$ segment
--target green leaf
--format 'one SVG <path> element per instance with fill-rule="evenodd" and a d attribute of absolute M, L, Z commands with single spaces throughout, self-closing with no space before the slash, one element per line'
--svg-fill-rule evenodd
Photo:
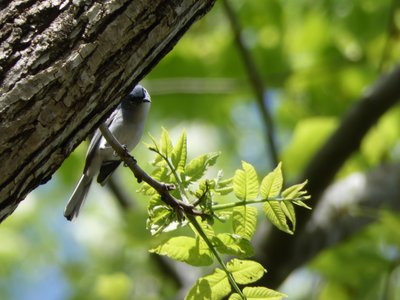
<path fill-rule="evenodd" d="M 235 280 L 239 284 L 247 284 L 252 283 L 260 279 L 264 275 L 266 271 L 263 266 L 259 263 L 254 261 L 248 260 L 233 259 L 226 264 L 227 268 L 232 274 Z"/>
<path fill-rule="evenodd" d="M 213 254 L 205 243 L 199 238 L 195 238 L 183 236 L 173 237 L 156 247 L 148 251 L 161 255 L 165 255 L 175 260 L 187 263 L 194 266 L 203 266 L 212 264 L 213 260 Z"/>
<path fill-rule="evenodd" d="M 217 185 L 217 186 L 222 188 L 224 187 L 231 186 L 233 181 L 233 177 L 231 178 L 230 178 L 222 180 L 218 180 Z M 217 178 L 219 179 L 222 177 Z M 221 174 L 221 171 L 220 172 Z"/>
<path fill-rule="evenodd" d="M 209 166 L 211 166 L 215 164 L 218 157 L 219 157 L 220 153 L 216 152 L 212 152 L 214 153 L 209 153 L 201 155 L 191 160 L 186 167 L 185 173 L 185 177 L 186 175 L 188 181 L 196 181 L 202 177 Z"/>
<path fill-rule="evenodd" d="M 287 218 L 290 220 L 293 226 L 293 231 L 295 231 L 296 225 L 296 218 L 294 206 L 291 202 L 285 201 L 281 201 L 280 203 L 282 210 Z"/>
<path fill-rule="evenodd" d="M 185 168 L 186 164 L 187 156 L 187 141 L 186 132 L 184 129 L 177 143 L 173 149 L 171 157 L 171 160 L 173 165 L 178 172 L 183 172 Z"/>
<path fill-rule="evenodd" d="M 235 174 L 233 178 L 233 190 L 237 198 L 241 200 L 253 200 L 258 197 L 259 186 L 257 174 L 253 166 L 243 161 L 242 162 L 242 166 L 243 170 L 236 170 Z"/>
<path fill-rule="evenodd" d="M 149 136 L 153 143 L 153 146 L 149 145 L 147 145 L 148 149 L 158 154 L 155 157 L 153 162 L 151 163 L 155 166 L 162 166 L 166 164 L 166 163 L 163 159 L 159 153 L 161 153 L 160 148 L 155 138 L 149 133 Z"/>
<path fill-rule="evenodd" d="M 251 240 L 255 232 L 257 223 L 257 208 L 250 206 L 238 206 L 233 209 L 232 218 L 232 224 L 234 233 L 248 240 Z"/>
<path fill-rule="evenodd" d="M 233 191 L 233 187 L 232 185 L 233 181 L 233 177 L 227 179 L 221 180 L 222 178 L 222 171 L 220 170 L 216 179 L 215 180 L 215 192 L 216 192 L 221 195 L 226 195 Z"/>
<path fill-rule="evenodd" d="M 199 216 L 197 216 L 196 219 L 198 223 L 201 227 L 206 236 L 210 239 L 214 238 L 215 236 L 214 228 L 206 221 L 208 220 L 201 220 L 203 219 Z M 203 241 L 202 239 L 201 241 Z"/>
<path fill-rule="evenodd" d="M 152 197 L 149 203 L 148 208 L 148 212 L 147 227 L 150 231 L 152 235 L 157 235 L 162 232 L 166 232 L 174 230 L 181 226 L 182 226 L 186 223 L 178 222 L 177 219 L 176 212 L 165 205 L 161 200 L 161 196 L 157 194 Z"/>
<path fill-rule="evenodd" d="M 231 295 L 228 300 L 243 300 L 243 299 L 239 294 L 235 293 L 231 294 Z"/>
<path fill-rule="evenodd" d="M 278 196 L 282 188 L 283 182 L 282 172 L 281 167 L 281 163 L 279 163 L 277 167 L 271 172 L 266 176 L 264 178 L 262 181 L 260 191 L 261 197 L 265 199 L 270 198 L 272 198 Z"/>
<path fill-rule="evenodd" d="M 215 192 L 218 193 L 218 194 L 223 196 L 228 194 L 232 192 L 233 191 L 233 187 L 231 185 L 230 187 L 218 188 L 215 189 Z"/>
<path fill-rule="evenodd" d="M 170 158 L 173 148 L 173 146 L 168 132 L 163 126 L 160 142 L 160 150 L 162 154 L 168 158 Z"/>
<path fill-rule="evenodd" d="M 289 227 L 286 221 L 286 217 L 278 201 L 268 201 L 263 203 L 263 210 L 265 214 L 269 221 L 279 229 L 287 233 L 292 234 L 293 234 L 293 232 Z"/>
<path fill-rule="evenodd" d="M 155 150 L 157 151 L 159 150 L 159 146 L 155 138 L 149 133 L 148 134 L 153 143 L 153 146 L 148 144 L 144 144 L 149 148 L 150 150 L 150 148 Z"/>
<path fill-rule="evenodd" d="M 285 189 L 282 193 L 282 197 L 286 199 L 294 199 L 307 193 L 305 192 L 307 191 L 303 191 L 303 189 L 307 183 L 307 180 L 302 183 L 294 185 L 291 186 Z"/>
<path fill-rule="evenodd" d="M 298 200 L 299 201 L 293 201 L 293 203 L 297 205 L 305 208 L 311 210 L 312 208 L 307 205 L 302 201 Z M 309 198 L 310 197 L 306 198 L 309 199 Z"/>
<path fill-rule="evenodd" d="M 243 290 L 243 294 L 244 294 L 247 300 L 280 300 L 288 296 L 284 294 L 264 287 L 245 287 Z M 241 296 L 239 294 L 235 293 L 230 296 L 229 300 L 242 300 Z"/>
<path fill-rule="evenodd" d="M 213 239 L 213 243 L 214 243 L 218 252 L 224 254 L 235 255 L 242 258 L 254 256 L 254 250 L 249 240 L 243 238 L 238 236 L 226 233 L 222 233 L 217 235 L 217 237 Z"/>
<path fill-rule="evenodd" d="M 204 277 L 200 278 L 190 290 L 184 300 L 197 300 L 201 299 L 210 300 L 221 300 L 231 292 L 231 287 L 229 281 L 225 272 L 217 268 L 213 273 Z"/>

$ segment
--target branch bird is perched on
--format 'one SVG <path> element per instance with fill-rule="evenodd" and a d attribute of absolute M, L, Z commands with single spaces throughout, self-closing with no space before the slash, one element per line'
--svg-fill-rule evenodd
<path fill-rule="evenodd" d="M 83 173 L 64 211 L 64 215 L 68 220 L 72 220 L 73 218 L 78 216 L 80 208 L 89 190 L 93 178 L 97 175 L 97 182 L 104 185 L 115 169 L 120 165 L 121 161 L 114 153 L 113 149 L 108 144 L 102 135 L 99 129 L 97 129 L 91 141 L 87 152 L 85 165 Z M 151 100 L 150 96 L 146 89 L 138 84 L 128 95 L 124 97 L 119 105 L 106 122 L 109 129 L 119 142 L 126 147 L 128 151 L 133 150 L 140 140 L 143 133 L 146 118 L 150 108 Z"/>

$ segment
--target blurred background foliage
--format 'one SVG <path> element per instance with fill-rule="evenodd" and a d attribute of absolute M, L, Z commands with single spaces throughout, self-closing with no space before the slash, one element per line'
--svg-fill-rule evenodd
<path fill-rule="evenodd" d="M 265 104 L 273 118 L 279 153 L 288 179 L 295 180 L 315 152 L 338 125 L 342 116 L 349 108 L 381 74 L 393 68 L 400 58 L 400 6 L 397 0 L 326 0 L 322 1 L 300 0 L 294 1 L 272 0 L 255 1 L 231 0 L 231 4 L 240 23 L 242 37 L 253 58 L 265 84 Z M 116 178 L 133 202 L 129 210 L 120 206 L 109 189 L 93 186 L 79 218 L 71 224 L 62 217 L 64 207 L 82 171 L 87 144 L 83 142 L 65 162 L 50 182 L 34 191 L 0 227 L 0 299 L 180 299 L 179 287 L 171 274 L 166 274 L 159 260 L 146 251 L 164 237 L 152 238 L 146 228 L 146 198 L 135 192 L 140 187 L 127 170 L 120 168 Z M 264 126 L 243 61 L 237 49 L 232 31 L 221 1 L 217 1 L 212 11 L 192 27 L 177 45 L 142 82 L 152 95 L 153 103 L 146 130 L 158 138 L 164 125 L 175 139 L 184 127 L 187 131 L 190 157 L 209 151 L 221 151 L 222 155 L 217 165 L 229 177 L 243 159 L 253 164 L 260 174 L 266 174 L 273 166 L 266 144 Z M 400 240 L 399 236 L 400 218 L 396 213 L 378 210 L 371 212 L 375 223 L 338 245 L 325 251 L 303 268 L 291 275 L 280 289 L 294 299 L 400 299 Z M 344 166 L 337 177 L 342 178 L 354 172 L 364 172 L 383 163 L 400 162 L 400 111 L 397 106 L 384 115 L 363 141 L 361 148 Z M 151 153 L 141 144 L 133 152 L 142 167 L 150 171 Z M 193 284 L 199 271 L 178 264 L 173 267 L 183 275 L 184 286 Z M 150 142 L 146 134 L 142 140 Z"/>

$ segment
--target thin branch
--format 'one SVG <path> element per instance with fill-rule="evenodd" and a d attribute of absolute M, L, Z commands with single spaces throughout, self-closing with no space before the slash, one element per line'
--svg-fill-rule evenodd
<path fill-rule="evenodd" d="M 240 24 L 236 17 L 235 13 L 228 0 L 224 0 L 222 1 L 234 35 L 236 44 L 242 57 L 245 68 L 248 74 L 249 80 L 256 96 L 257 103 L 263 119 L 264 121 L 266 133 L 266 139 L 273 164 L 276 165 L 279 163 L 279 157 L 275 139 L 275 134 L 274 123 L 265 101 L 267 100 L 264 96 L 266 89 L 262 77 L 250 52 L 246 46 L 242 38 Z"/>

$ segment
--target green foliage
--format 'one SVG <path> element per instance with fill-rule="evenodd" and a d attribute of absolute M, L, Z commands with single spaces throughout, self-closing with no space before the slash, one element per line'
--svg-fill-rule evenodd
<path fill-rule="evenodd" d="M 255 207 L 249 206 L 238 206 L 233 209 L 232 218 L 233 232 L 237 235 L 242 237 L 248 240 L 251 240 L 255 232 L 257 223 L 257 217 L 258 211 Z"/>
<path fill-rule="evenodd" d="M 199 218 L 185 212 L 185 220 L 179 217 L 178 212 L 167 206 L 158 194 L 151 190 L 149 184 L 144 184 L 141 190 L 145 194 L 150 196 L 148 226 L 153 235 L 187 226 L 193 230 L 194 237 L 183 235 L 170 238 L 149 251 L 195 266 L 211 265 L 216 260 L 220 266 L 211 274 L 200 278 L 190 290 L 186 299 L 222 299 L 230 294 L 232 299 L 256 298 L 263 299 L 282 299 L 283 294 L 261 287 L 240 289 L 238 285 L 249 285 L 260 279 L 265 273 L 265 268 L 255 261 L 237 259 L 250 257 L 255 254 L 250 242 L 256 230 L 258 210 L 255 204 L 260 204 L 267 219 L 280 230 L 292 234 L 295 227 L 295 205 L 307 207 L 304 201 L 310 198 L 304 189 L 306 182 L 288 187 L 283 191 L 283 176 L 280 164 L 259 182 L 257 172 L 251 164 L 243 161 L 242 168 L 235 171 L 233 178 L 223 179 L 221 170 L 215 179 L 204 178 L 208 169 L 216 163 L 219 153 L 208 153 L 200 155 L 187 163 L 187 139 L 185 130 L 183 130 L 176 144 L 173 144 L 167 130 L 163 128 L 159 143 L 152 137 L 153 144 L 147 147 L 156 154 L 153 162 L 154 170 L 152 174 L 155 179 L 175 186 L 173 196 L 198 210 Z M 232 222 L 232 232 L 216 233 L 213 226 L 216 220 L 221 220 L 228 215 Z M 216 204 L 213 198 L 217 195 L 229 200 L 222 204 Z M 237 257 L 224 264 L 222 255 L 229 255 Z"/>
<path fill-rule="evenodd" d="M 132 287 L 132 283 L 129 277 L 122 273 L 115 273 L 117 274 L 104 275 L 100 276 L 95 287 L 96 294 L 99 299 L 114 299 L 119 300 L 127 299 L 131 293 Z"/>
<path fill-rule="evenodd" d="M 201 266 L 210 265 L 213 261 L 213 257 L 212 253 L 203 240 L 198 237 L 194 238 L 185 236 L 180 236 L 178 237 L 174 237 L 154 248 L 149 251 L 155 253 L 162 255 L 168 255 L 170 258 L 196 266 Z"/>
<path fill-rule="evenodd" d="M 307 162 L 340 121 L 341 117 L 371 83 L 399 62 L 400 55 L 398 2 L 389 0 L 337 1 L 282 1 L 278 0 L 258 1 L 231 1 L 242 28 L 243 38 L 248 46 L 267 87 L 265 91 L 271 107 L 285 172 L 285 180 L 291 180 L 302 173 Z M 126 168 L 119 169 L 124 187 L 136 200 L 134 210 L 120 214 L 113 198 L 104 190 L 96 194 L 94 185 L 84 210 L 75 224 L 65 223 L 60 215 L 77 179 L 81 173 L 87 145 L 82 144 L 69 157 L 51 181 L 32 193 L 0 227 L 0 294 L 2 299 L 13 300 L 33 297 L 42 299 L 50 278 L 57 283 L 51 285 L 60 292 L 56 298 L 99 299 L 98 284 L 105 284 L 103 274 L 125 273 L 133 284 L 135 292 L 130 298 L 148 300 L 175 299 L 176 288 L 170 279 L 157 271 L 147 254 L 149 234 L 142 225 L 147 216 L 147 201 L 135 192 L 136 184 Z M 216 148 L 224 153 L 218 160 L 218 167 L 223 168 L 227 177 L 233 176 L 238 159 L 256 162 L 258 170 L 263 170 L 268 164 L 260 115 L 255 106 L 254 95 L 248 83 L 221 1 L 217 1 L 213 9 L 187 32 L 174 48 L 142 81 L 154 99 L 147 124 L 149 132 L 157 132 L 161 125 L 167 127 L 172 135 L 185 126 L 196 155 Z M 315 296 L 315 285 L 311 285 L 312 296 L 295 297 L 296 291 L 306 289 L 309 279 L 302 276 L 299 290 L 294 283 L 290 299 L 365 299 L 366 294 L 377 296 L 373 289 L 381 289 L 388 271 L 384 253 L 399 253 L 398 222 L 389 222 L 385 215 L 386 225 L 378 224 L 373 235 L 362 234 L 345 246 L 346 251 L 336 247 L 312 270 L 320 272 L 327 282 L 323 287 L 323 296 Z M 391 111 L 380 120 L 362 143 L 361 148 L 346 165 L 339 175 L 365 171 L 377 164 L 399 162 L 400 108 Z M 175 214 L 157 200 L 151 200 L 159 222 L 154 224 L 149 217 L 148 227 L 153 226 L 153 233 L 174 229 L 180 226 L 175 220 Z M 212 191 L 217 197 L 212 198 L 221 205 L 234 200 L 232 178 L 216 178 L 219 184 Z M 253 207 L 252 204 L 224 210 L 213 210 L 216 217 L 227 222 L 223 227 L 228 227 L 234 216 L 234 210 Z M 233 232 L 215 233 L 224 243 L 229 239 L 231 252 L 235 241 L 242 250 L 245 239 L 239 237 Z M 392 286 L 398 286 L 386 299 L 399 299 L 398 268 L 390 275 Z M 134 152 L 135 157 L 145 168 L 150 154 L 139 145 Z M 61 286 L 57 276 L 48 276 L 43 267 L 55 269 L 64 276 Z M 161 168 L 157 177 L 168 183 L 170 170 Z M 194 184 L 192 189 L 202 195 L 208 185 L 204 180 L 202 186 Z M 374 259 L 367 251 L 375 252 L 384 260 Z M 212 203 L 201 203 L 202 207 L 211 211 Z M 391 31 L 388 25 L 391 12 L 394 16 Z M 263 211 L 258 210 L 258 222 L 262 222 Z M 249 295 L 245 287 L 242 292 L 250 299 Z M 228 251 L 220 245 L 217 251 Z M 147 189 L 150 196 L 154 194 L 153 189 Z M 168 239 L 162 235 L 155 240 Z M 396 178 L 381 178 L 386 181 Z"/>
<path fill-rule="evenodd" d="M 286 295 L 270 289 L 263 287 L 245 287 L 243 291 L 243 293 L 246 297 L 247 300 L 279 300 L 285 297 L 286 297 Z M 233 293 L 229 299 L 230 300 L 237 300 L 242 299 L 240 295 L 235 293 L 234 294 Z"/>
<path fill-rule="evenodd" d="M 319 299 L 352 299 L 359 300 L 388 299 L 398 299 L 400 289 L 398 287 L 399 261 L 400 237 L 398 233 L 398 229 L 400 225 L 400 215 L 384 210 L 376 215 L 378 221 L 373 223 L 356 235 L 352 237 L 346 242 L 329 249 L 320 254 L 311 264 L 311 268 L 323 275 L 323 280 L 318 291 L 320 295 Z M 347 272 L 342 272 L 344 267 Z"/>

